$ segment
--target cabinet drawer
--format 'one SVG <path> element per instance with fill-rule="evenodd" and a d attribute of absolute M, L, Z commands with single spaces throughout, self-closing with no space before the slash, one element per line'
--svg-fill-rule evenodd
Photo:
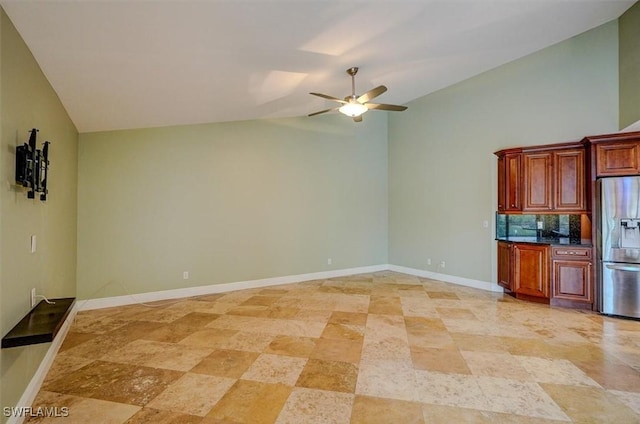
<path fill-rule="evenodd" d="M 577 259 L 591 259 L 591 248 L 582 248 L 570 247 L 566 248 L 562 247 L 552 247 L 552 256 L 556 258 L 562 258 L 566 259 L 570 258 Z"/>

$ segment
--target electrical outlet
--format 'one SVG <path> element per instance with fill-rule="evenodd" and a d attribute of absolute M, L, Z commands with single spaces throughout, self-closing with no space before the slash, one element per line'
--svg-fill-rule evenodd
<path fill-rule="evenodd" d="M 328 258 L 327 260 L 327 264 L 330 265 L 332 265 L 332 258 Z"/>
<path fill-rule="evenodd" d="M 440 263 L 440 267 L 444 269 L 446 266 L 446 265 L 445 261 L 441 261 Z"/>
<path fill-rule="evenodd" d="M 189 278 L 189 271 L 183 271 L 183 280 L 188 280 Z"/>
<path fill-rule="evenodd" d="M 33 308 L 36 306 L 36 288 L 32 288 L 30 292 L 30 307 Z"/>
<path fill-rule="evenodd" d="M 544 229 L 544 225 L 543 221 L 537 221 L 537 229 L 541 230 Z"/>
<path fill-rule="evenodd" d="M 427 265 L 430 265 L 428 266 L 432 265 L 432 261 L 431 258 L 428 258 L 427 261 Z"/>

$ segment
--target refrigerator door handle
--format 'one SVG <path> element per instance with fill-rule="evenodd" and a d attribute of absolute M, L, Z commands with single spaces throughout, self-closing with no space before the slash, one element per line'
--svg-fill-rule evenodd
<path fill-rule="evenodd" d="M 609 269 L 622 271 L 635 272 L 640 272 L 640 265 L 637 266 L 624 264 L 625 265 L 623 265 L 606 264 L 605 267 Z"/>

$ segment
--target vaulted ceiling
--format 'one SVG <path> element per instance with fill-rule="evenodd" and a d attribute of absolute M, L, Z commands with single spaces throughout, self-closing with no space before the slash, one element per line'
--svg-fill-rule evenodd
<path fill-rule="evenodd" d="M 80 132 L 254 119 L 299 116 L 334 105 L 329 102 L 309 95 L 310 90 L 340 97 L 350 94 L 351 84 L 345 70 L 352 66 L 361 67 L 355 83 L 358 94 L 384 83 L 390 90 L 375 100 L 385 103 L 402 104 L 563 40 L 619 17 L 634 1 L 610 0 L 407 0 L 386 1 L 302 0 L 116 1 L 9 0 L 0 2 L 37 60 Z"/>

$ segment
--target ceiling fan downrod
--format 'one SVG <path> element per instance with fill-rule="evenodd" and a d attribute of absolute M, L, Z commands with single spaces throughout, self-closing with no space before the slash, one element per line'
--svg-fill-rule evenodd
<path fill-rule="evenodd" d="M 355 75 L 356 75 L 358 71 L 358 67 L 352 67 L 346 70 L 346 72 L 351 76 L 352 88 L 352 92 L 351 99 L 356 99 L 355 88 Z"/>

